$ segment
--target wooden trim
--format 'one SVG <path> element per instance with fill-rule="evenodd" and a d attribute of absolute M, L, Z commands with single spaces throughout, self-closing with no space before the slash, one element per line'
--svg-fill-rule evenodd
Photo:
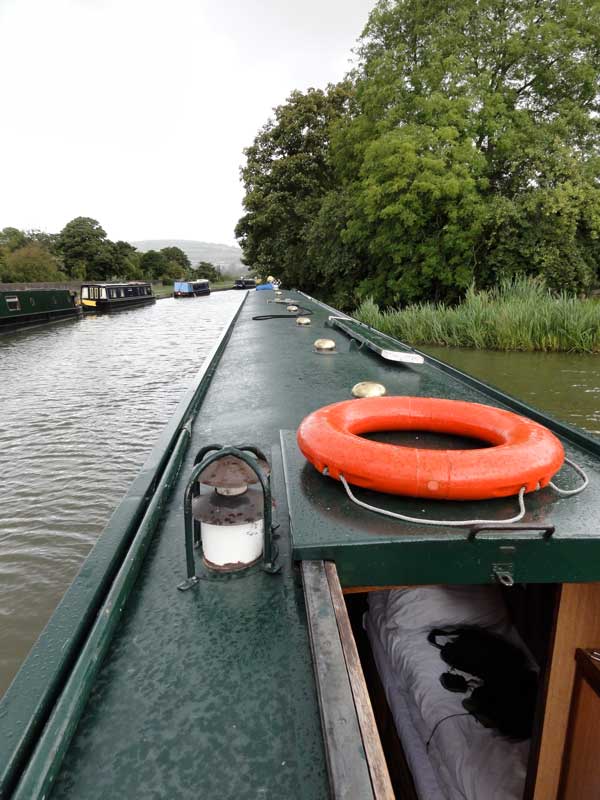
<path fill-rule="evenodd" d="M 590 659 L 589 653 L 579 649 L 576 654 L 577 668 L 569 719 L 566 745 L 558 796 L 560 800 L 571 800 L 598 796 L 599 784 L 597 762 L 597 746 L 599 729 L 598 722 L 598 699 L 600 695 L 598 680 L 600 670 L 596 663 Z"/>
<path fill-rule="evenodd" d="M 301 568 L 316 686 L 319 702 L 324 746 L 327 762 L 332 800 L 373 800 L 373 789 L 352 692 L 326 573 L 322 561 L 301 561 Z"/>
<path fill-rule="evenodd" d="M 419 800 L 415 787 L 413 776 L 406 758 L 402 742 L 397 731 L 395 722 L 375 661 L 369 638 L 364 630 L 360 632 L 361 642 L 357 636 L 355 626 L 352 626 L 356 641 L 376 723 L 385 757 L 393 790 L 396 797 L 402 800 Z"/>
<path fill-rule="evenodd" d="M 374 794 L 376 800 L 394 800 L 395 796 L 374 717 L 370 699 L 339 580 L 335 563 L 325 561 L 325 569 L 345 659 L 366 755 Z"/>
<path fill-rule="evenodd" d="M 576 673 L 570 711 L 567 730 L 567 734 L 563 759 L 558 794 L 559 800 L 564 798 L 566 791 L 569 769 L 572 759 L 572 747 L 574 731 L 576 726 L 576 721 L 577 711 L 579 706 L 581 693 L 584 678 L 581 673 Z"/>
<path fill-rule="evenodd" d="M 411 585 L 407 584 L 402 584 L 400 585 L 390 585 L 368 586 L 347 586 L 342 588 L 343 595 L 361 593 L 367 593 L 377 591 L 387 591 L 397 589 L 403 589 L 421 587 L 429 584 L 415 584 Z"/>
<path fill-rule="evenodd" d="M 558 791 L 575 676 L 575 653 L 577 648 L 592 649 L 600 642 L 600 583 L 563 584 L 560 595 L 558 612 L 549 671 L 548 686 L 533 800 L 555 800 Z"/>

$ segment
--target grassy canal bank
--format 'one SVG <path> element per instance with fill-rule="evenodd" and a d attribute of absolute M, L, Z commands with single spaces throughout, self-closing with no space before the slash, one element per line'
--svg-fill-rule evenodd
<path fill-rule="evenodd" d="M 519 277 L 486 291 L 469 290 L 462 303 L 453 307 L 432 303 L 420 303 L 397 310 L 390 309 L 382 310 L 371 300 L 364 301 L 354 314 L 359 320 L 412 345 L 436 345 L 493 350 L 596 353 L 600 351 L 600 303 L 592 299 L 581 299 L 573 295 L 553 293 L 538 280 Z"/>

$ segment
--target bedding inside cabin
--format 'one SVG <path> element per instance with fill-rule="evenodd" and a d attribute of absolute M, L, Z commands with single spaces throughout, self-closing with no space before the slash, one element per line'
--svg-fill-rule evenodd
<path fill-rule="evenodd" d="M 454 586 L 450 587 L 422 587 L 370 593 L 364 623 L 378 671 L 413 778 L 418 797 L 424 800 L 522 800 L 526 775 L 530 740 L 515 741 L 501 735 L 497 729 L 483 726 L 462 704 L 468 694 L 449 691 L 440 683 L 440 676 L 450 669 L 440 656 L 440 651 L 427 640 L 432 629 L 462 626 L 475 626 L 505 638 L 523 651 L 530 666 L 535 667 L 532 656 L 509 619 L 500 588 L 491 586 Z M 473 686 L 473 676 L 461 673 Z"/>

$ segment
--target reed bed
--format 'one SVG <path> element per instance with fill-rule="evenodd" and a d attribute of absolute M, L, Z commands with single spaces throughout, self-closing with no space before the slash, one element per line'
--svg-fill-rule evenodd
<path fill-rule="evenodd" d="M 454 307 L 431 303 L 421 303 L 408 306 L 400 310 L 382 310 L 370 299 L 363 302 L 354 314 L 360 321 L 410 344 L 426 344 L 484 349 L 559 352 L 600 352 L 600 303 L 590 299 L 582 299 L 570 294 L 552 292 L 538 279 L 519 276 L 502 282 L 495 288 L 488 290 L 469 289 L 463 301 Z"/>

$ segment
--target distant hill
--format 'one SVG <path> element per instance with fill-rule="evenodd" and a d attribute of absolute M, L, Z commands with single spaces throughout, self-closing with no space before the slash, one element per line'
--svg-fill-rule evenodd
<path fill-rule="evenodd" d="M 236 275 L 245 274 L 249 269 L 241 263 L 242 252 L 240 248 L 233 246 L 190 240 L 145 240 L 131 242 L 139 251 L 144 252 L 151 250 L 159 250 L 165 247 L 176 246 L 185 252 L 194 267 L 201 261 L 210 262 L 219 268 L 221 272 Z"/>

